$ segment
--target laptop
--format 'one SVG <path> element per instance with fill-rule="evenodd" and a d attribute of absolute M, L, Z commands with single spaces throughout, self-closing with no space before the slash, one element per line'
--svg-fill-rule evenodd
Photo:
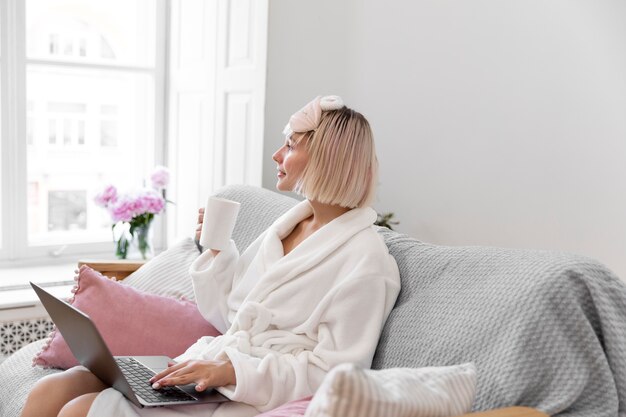
<path fill-rule="evenodd" d="M 158 407 L 175 405 L 225 402 L 230 400 L 214 389 L 208 389 L 202 392 L 196 392 L 194 384 L 170 387 L 154 390 L 149 382 L 150 377 L 166 368 L 170 358 L 166 356 L 113 356 L 104 341 L 92 320 L 85 314 L 68 303 L 57 298 L 31 282 L 31 285 L 79 363 L 87 368 L 104 383 L 112 387 L 121 393 L 130 401 L 138 407 Z"/>

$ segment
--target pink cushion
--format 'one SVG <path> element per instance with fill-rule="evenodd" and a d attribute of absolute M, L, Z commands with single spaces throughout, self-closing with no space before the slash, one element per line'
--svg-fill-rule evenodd
<path fill-rule="evenodd" d="M 87 266 L 82 266 L 77 277 L 77 285 L 74 289 L 74 297 L 69 301 L 72 305 L 87 314 L 94 322 L 113 355 L 166 355 L 173 358 L 181 354 L 202 336 L 216 336 L 221 334 L 201 316 L 195 303 L 162 296 L 145 293 L 107 278 Z M 51 333 L 49 341 L 34 358 L 33 365 L 65 369 L 79 365 L 60 333 L 56 329 Z"/>
<path fill-rule="evenodd" d="M 256 416 L 259 417 L 289 417 L 304 416 L 304 415 L 312 397 L 310 396 L 305 398 L 289 402 L 275 409 L 266 412 Z"/>

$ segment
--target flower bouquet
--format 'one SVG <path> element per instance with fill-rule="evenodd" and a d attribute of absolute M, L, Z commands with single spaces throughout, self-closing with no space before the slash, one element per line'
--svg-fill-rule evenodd
<path fill-rule="evenodd" d="M 120 194 L 115 186 L 111 185 L 106 186 L 103 191 L 96 195 L 94 200 L 97 205 L 107 209 L 113 221 L 112 229 L 113 239 L 116 244 L 116 256 L 120 259 L 147 259 L 152 257 L 153 253 L 151 224 L 155 216 L 165 210 L 165 205 L 168 201 L 165 197 L 165 190 L 169 180 L 169 170 L 162 166 L 157 166 L 151 174 L 151 187 L 128 193 Z"/>

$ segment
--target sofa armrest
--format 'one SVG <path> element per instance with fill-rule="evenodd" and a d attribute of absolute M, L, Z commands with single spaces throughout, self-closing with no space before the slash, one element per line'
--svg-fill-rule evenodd
<path fill-rule="evenodd" d="M 483 412 L 479 412 L 466 414 L 457 417 L 549 417 L 548 415 L 532 408 L 526 407 L 507 407 Z"/>
<path fill-rule="evenodd" d="M 79 268 L 84 264 L 106 276 L 120 280 L 124 279 L 133 272 L 140 268 L 147 261 L 141 260 L 112 260 L 108 261 L 104 260 L 81 260 L 77 263 Z"/>

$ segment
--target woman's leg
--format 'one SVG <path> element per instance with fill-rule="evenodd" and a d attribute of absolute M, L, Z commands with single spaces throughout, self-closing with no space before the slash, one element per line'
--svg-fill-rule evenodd
<path fill-rule="evenodd" d="M 99 393 L 88 393 L 80 396 L 74 399 L 69 402 L 63 407 L 57 417 L 86 417 L 93 402 Z"/>
<path fill-rule="evenodd" d="M 76 398 L 89 393 L 97 393 L 107 388 L 101 381 L 85 368 L 77 367 L 68 370 L 64 372 L 46 376 L 37 382 L 31 391 L 22 412 L 21 417 L 57 417 L 62 408 L 69 402 Z"/>

